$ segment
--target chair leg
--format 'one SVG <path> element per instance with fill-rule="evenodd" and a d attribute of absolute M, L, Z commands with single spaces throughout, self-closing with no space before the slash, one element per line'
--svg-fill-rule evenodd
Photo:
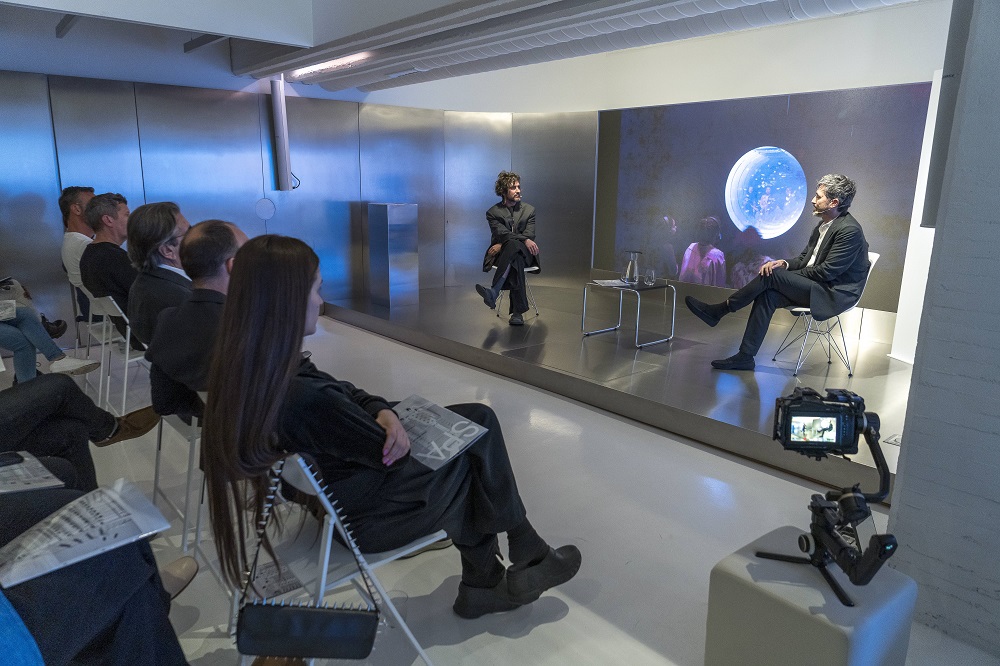
<path fill-rule="evenodd" d="M 772 357 L 772 361 L 777 361 L 776 357 L 803 337 L 806 333 L 805 321 L 804 318 L 807 315 L 797 315 L 792 327 L 787 331 L 785 336 Z M 800 323 L 803 323 L 803 332 L 796 335 L 793 339 L 789 340 L 788 339 Z"/>
<path fill-rule="evenodd" d="M 501 310 L 501 306 L 503 299 L 504 294 L 504 290 L 500 290 L 497 298 L 495 307 L 496 315 L 499 319 Z"/>
<path fill-rule="evenodd" d="M 160 494 L 159 484 L 161 460 L 163 431 L 164 423 L 162 417 L 158 425 L 157 440 L 154 467 L 154 469 L 153 503 L 156 504 L 158 494 Z"/>
<path fill-rule="evenodd" d="M 527 294 L 529 301 L 530 305 L 534 308 L 536 317 L 540 315 L 538 310 L 537 303 L 533 295 L 530 285 L 526 281 Z"/>
<path fill-rule="evenodd" d="M 188 541 L 188 537 L 190 518 L 190 502 L 192 481 L 195 473 L 196 465 L 195 463 L 198 438 L 196 430 L 192 430 L 188 437 L 189 449 L 187 476 L 185 488 L 184 513 L 182 524 L 182 552 L 187 553 L 189 549 Z M 193 427 L 196 428 L 197 424 L 197 420 L 193 420 Z"/>
<path fill-rule="evenodd" d="M 817 338 L 819 334 L 813 327 L 814 321 L 811 315 L 801 315 L 807 318 L 804 325 L 806 330 L 803 335 L 803 339 L 793 376 L 797 376 L 798 371 L 799 371 L 804 360 L 815 346 Z M 808 353 L 805 350 L 811 334 L 813 335 L 813 340 Z"/>

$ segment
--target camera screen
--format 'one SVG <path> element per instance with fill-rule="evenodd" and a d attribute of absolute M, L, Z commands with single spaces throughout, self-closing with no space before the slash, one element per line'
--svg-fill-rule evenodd
<path fill-rule="evenodd" d="M 836 417 L 808 415 L 796 415 L 791 417 L 790 442 L 811 442 L 834 443 L 838 442 L 837 423 Z"/>

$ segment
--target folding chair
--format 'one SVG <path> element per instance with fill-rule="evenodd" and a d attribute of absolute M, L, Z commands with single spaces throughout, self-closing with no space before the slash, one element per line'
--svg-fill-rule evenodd
<path fill-rule="evenodd" d="M 853 369 L 850 363 L 845 335 L 841 323 L 840 316 L 854 309 L 861 298 L 848 309 L 831 319 L 817 322 L 812 316 L 810 308 L 793 306 L 786 308 L 796 319 L 772 358 L 776 362 L 776 356 L 801 339 L 802 341 L 793 375 L 796 376 L 804 361 L 812 351 L 818 340 L 826 354 L 828 364 L 832 362 L 832 356 L 834 351 L 849 370 L 848 377 L 853 377 Z M 868 280 L 879 257 L 879 253 L 869 252 L 870 267 L 868 274 Z M 801 331 L 790 341 L 788 340 L 800 321 L 803 325 Z M 836 342 L 834 330 L 839 329 L 842 347 Z M 806 350 L 810 336 L 814 336 L 807 352 Z"/>
<path fill-rule="evenodd" d="M 190 425 L 186 423 L 177 415 L 166 415 L 161 418 L 158 428 L 154 472 L 153 501 L 155 505 L 158 494 L 182 519 L 182 552 L 187 553 L 189 549 L 188 538 L 190 524 L 191 492 L 194 477 L 199 470 L 197 452 L 201 434 L 201 428 L 197 418 L 193 417 Z M 160 476 L 163 433 L 165 425 L 169 426 L 187 440 L 188 446 L 188 457 L 183 511 L 166 494 L 160 487 Z M 200 540 L 200 533 L 201 523 L 199 514 L 195 527 L 196 531 L 195 539 L 196 545 Z"/>
<path fill-rule="evenodd" d="M 288 531 L 296 533 L 289 538 L 275 543 L 275 549 L 281 563 L 287 566 L 302 584 L 305 590 L 310 590 L 315 603 L 320 604 L 328 591 L 351 584 L 365 597 L 369 604 L 374 604 L 402 630 L 423 661 L 430 666 L 431 661 L 401 616 L 374 572 L 378 568 L 447 537 L 445 531 L 439 531 L 416 540 L 400 548 L 384 553 L 361 555 L 349 530 L 349 525 L 336 507 L 337 502 L 329 497 L 325 486 L 318 479 L 318 471 L 299 455 L 290 455 L 285 461 L 281 478 L 298 491 L 317 498 L 324 512 L 322 524 L 308 518 L 301 530 L 291 526 Z M 363 585 L 358 583 L 363 572 L 374 586 L 376 599 L 370 599 Z M 346 546 L 334 539 L 334 529 L 338 532 Z M 353 555 L 349 548 L 356 551 Z"/>
<path fill-rule="evenodd" d="M 101 324 L 101 342 L 99 396 L 98 404 L 102 403 L 110 411 L 119 416 L 124 415 L 127 401 L 128 365 L 134 363 L 146 367 L 146 363 L 141 353 L 133 353 L 129 347 L 129 341 L 131 337 L 131 327 L 127 317 L 110 296 L 100 297 L 94 297 L 88 293 L 91 300 L 91 321 L 95 314 L 104 315 Z M 111 388 L 111 343 L 114 327 L 111 317 L 120 317 L 126 322 L 125 343 L 125 349 L 123 363 L 122 397 L 121 412 L 116 411 L 110 402 Z M 90 335 L 88 331 L 88 354 L 89 356 Z"/>
<path fill-rule="evenodd" d="M 540 270 L 538 266 L 530 266 L 525 268 L 525 283 L 529 305 L 531 305 L 535 311 L 536 317 L 540 315 L 530 285 L 527 281 L 527 273 L 536 273 Z M 495 308 L 497 317 L 501 317 L 501 306 L 505 290 L 501 290 L 497 299 Z M 494 271 L 497 269 L 494 266 Z"/>

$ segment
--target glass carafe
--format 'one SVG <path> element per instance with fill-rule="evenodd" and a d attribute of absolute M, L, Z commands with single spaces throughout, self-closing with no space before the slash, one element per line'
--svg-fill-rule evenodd
<path fill-rule="evenodd" d="M 628 261 L 624 271 L 621 276 L 621 280 L 626 283 L 634 285 L 639 282 L 641 272 L 639 267 L 638 256 L 643 252 L 634 250 L 626 250 L 625 252 L 628 256 Z"/>

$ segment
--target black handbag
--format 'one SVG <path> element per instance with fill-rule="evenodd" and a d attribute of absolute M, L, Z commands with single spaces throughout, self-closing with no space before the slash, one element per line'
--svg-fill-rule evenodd
<path fill-rule="evenodd" d="M 261 599 L 248 600 L 249 591 L 255 578 L 263 534 L 269 518 L 284 461 L 280 461 L 272 473 L 272 483 L 257 532 L 257 546 L 252 565 L 242 592 L 236 632 L 236 644 L 240 654 L 286 657 L 333 659 L 364 659 L 371 653 L 379 625 L 380 615 L 376 607 L 363 608 L 318 606 L 303 604 L 293 605 Z M 374 599 L 367 573 L 361 566 L 356 545 L 348 534 L 348 545 L 355 557 L 370 599 Z"/>

